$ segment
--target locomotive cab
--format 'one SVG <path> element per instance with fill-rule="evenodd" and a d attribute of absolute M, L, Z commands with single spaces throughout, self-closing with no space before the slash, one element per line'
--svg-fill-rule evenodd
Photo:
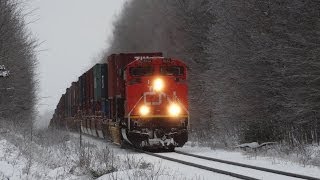
<path fill-rule="evenodd" d="M 124 72 L 126 101 L 125 99 L 125 118 L 123 124 L 126 128 L 122 128 L 122 135 L 125 140 L 138 147 L 174 149 L 174 147 L 180 147 L 184 145 L 188 138 L 187 128 L 189 119 L 188 104 L 187 70 L 186 65 L 179 60 L 175 59 L 169 59 L 161 57 L 151 57 L 143 58 L 139 57 L 134 61 L 128 64 Z"/>

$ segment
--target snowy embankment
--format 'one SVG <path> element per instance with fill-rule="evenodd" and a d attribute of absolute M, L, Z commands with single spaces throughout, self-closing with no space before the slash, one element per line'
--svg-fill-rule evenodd
<path fill-rule="evenodd" d="M 6 140 L 1 138 L 0 143 L 0 179 L 8 179 L 12 180 L 25 179 L 54 179 L 58 177 L 62 177 L 65 173 L 65 168 L 56 168 L 50 169 L 50 167 L 44 165 L 34 161 L 33 163 L 29 156 L 29 158 L 24 155 L 17 147 Z M 77 179 L 76 177 L 68 176 L 69 179 Z"/>
<path fill-rule="evenodd" d="M 32 141 L 26 137 L 20 136 L 8 131 L 2 131 L 0 134 L 0 179 L 93 179 L 98 178 L 99 180 L 120 179 L 157 179 L 161 180 L 192 179 L 236 179 L 231 177 L 203 170 L 143 154 L 120 148 L 114 144 L 101 140 L 83 135 L 82 148 L 80 152 L 79 139 L 78 134 L 55 131 L 38 133 L 33 137 Z M 188 143 L 186 146 L 177 150 L 190 153 L 253 165 L 302 174 L 319 177 L 320 171 L 319 167 L 306 166 L 276 158 L 247 155 L 240 152 L 232 152 L 221 150 L 213 150 L 209 148 L 193 147 Z"/>
<path fill-rule="evenodd" d="M 29 141 L 27 138 L 7 132 L 4 136 L 0 136 L 0 179 L 20 180 L 21 179 L 77 179 L 81 178 L 86 179 L 86 174 L 74 175 L 69 173 L 72 168 L 73 161 L 75 156 L 70 153 L 73 146 L 67 147 L 62 147 L 61 145 L 49 147 L 45 147 L 41 145 Z"/>
<path fill-rule="evenodd" d="M 190 142 L 182 148 L 176 148 L 176 150 L 197 155 L 225 160 L 255 166 L 282 171 L 309 176 L 320 178 L 320 167 L 316 166 L 308 165 L 296 162 L 293 159 L 289 161 L 289 157 L 285 158 L 282 158 L 277 155 L 275 150 L 267 147 L 263 149 L 252 150 L 252 152 L 247 152 L 240 150 L 233 151 L 229 151 L 217 149 L 214 150 L 210 148 L 200 147 L 192 147 Z M 320 158 L 320 151 L 316 148 L 313 149 L 315 156 L 319 156 L 313 158 Z M 262 152 L 266 152 L 264 157 Z M 275 156 L 269 156 L 273 154 Z"/>
<path fill-rule="evenodd" d="M 25 165 L 26 159 L 18 159 L 19 154 L 17 148 L 5 140 L 0 140 L 0 179 L 4 179 L 14 177 L 20 177 L 16 175 L 19 175 L 23 173 L 19 172 L 17 172 L 22 170 L 23 169 L 19 167 L 24 167 Z M 17 169 L 17 171 L 14 170 Z"/>
<path fill-rule="evenodd" d="M 140 153 L 127 149 L 122 149 L 118 146 L 104 140 L 97 139 L 92 137 L 83 136 L 83 142 L 89 142 L 94 143 L 97 147 L 102 148 L 107 146 L 114 153 L 116 157 L 120 162 L 125 162 L 118 164 L 122 164 L 118 171 L 113 172 L 100 177 L 99 180 L 119 179 L 128 180 L 126 179 L 132 180 L 139 179 L 143 180 L 145 179 L 168 180 L 201 180 L 210 180 L 213 178 L 218 179 L 222 179 L 227 180 L 236 179 L 229 176 L 219 174 L 189 166 L 178 163 L 165 160 L 152 156 Z M 71 134 L 77 138 L 78 134 Z"/>
<path fill-rule="evenodd" d="M 171 180 L 182 179 L 186 180 L 191 179 L 210 179 L 213 177 L 220 179 L 235 179 L 230 177 L 187 166 L 139 153 L 124 149 L 111 143 L 91 137 L 83 136 L 82 146 L 84 151 L 79 152 L 79 138 L 78 134 L 70 134 L 60 131 L 48 132 L 37 134 L 33 137 L 33 141 L 25 137 L 3 130 L 0 134 L 0 179 L 8 179 L 12 180 L 25 179 L 93 179 L 98 178 L 99 180 L 120 179 L 148 179 Z"/>
<path fill-rule="evenodd" d="M 283 159 L 274 157 L 266 157 L 255 155 L 251 153 L 246 154 L 242 151 L 237 151 L 215 150 L 209 148 L 199 147 L 191 147 L 191 143 L 187 143 L 183 148 L 177 148 L 177 150 L 194 154 L 227 160 L 241 163 L 279 170 L 320 178 L 320 167 L 308 166 Z M 153 170 L 151 174 L 155 174 L 154 170 L 157 169 L 163 171 L 159 175 L 160 179 L 213 179 L 235 179 L 231 177 L 219 174 L 184 165 L 177 163 L 161 159 L 144 154 L 133 152 L 129 150 L 119 149 L 119 147 L 108 143 L 108 147 L 116 151 L 120 159 L 122 159 L 128 155 L 132 158 L 142 160 L 153 165 Z M 101 177 L 100 179 L 109 179 L 115 177 L 121 177 L 124 179 L 133 179 L 132 177 L 145 173 L 151 172 L 142 171 L 138 169 L 139 170 L 121 171 L 117 171 Z M 101 141 L 90 137 L 84 137 L 85 141 L 90 141 L 94 143 L 98 146 L 106 146 L 106 142 Z M 168 153 L 159 153 L 174 158 L 179 158 L 180 154 Z M 274 179 L 284 179 L 282 178 L 292 179 L 289 177 L 280 176 L 274 175 L 269 175 Z M 187 159 L 182 159 L 186 157 L 181 157 L 180 160 L 190 161 L 191 157 L 187 157 Z M 208 164 L 207 160 L 203 160 L 198 164 Z M 260 171 L 257 171 L 254 176 L 261 177 L 265 177 L 259 175 Z M 233 167 L 230 171 L 234 170 Z M 219 166 L 215 168 L 219 168 Z"/>

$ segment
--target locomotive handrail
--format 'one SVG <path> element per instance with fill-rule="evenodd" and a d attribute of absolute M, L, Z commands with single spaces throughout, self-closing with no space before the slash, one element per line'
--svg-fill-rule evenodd
<path fill-rule="evenodd" d="M 176 96 L 177 99 L 179 104 L 180 104 L 187 113 L 189 116 L 189 111 L 187 109 L 183 104 L 184 103 L 181 103 L 180 99 Z"/>
<path fill-rule="evenodd" d="M 138 101 L 131 110 L 128 114 L 128 129 L 130 132 L 130 117 L 132 112 L 136 107 L 141 100 L 144 96 L 141 96 L 139 100 Z"/>

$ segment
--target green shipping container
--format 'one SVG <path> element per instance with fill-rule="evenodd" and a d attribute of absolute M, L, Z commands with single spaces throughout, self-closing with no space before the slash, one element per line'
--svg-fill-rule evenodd
<path fill-rule="evenodd" d="M 102 64 L 96 64 L 93 69 L 94 83 L 94 101 L 99 101 L 101 100 L 102 78 L 102 72 L 101 70 Z"/>
<path fill-rule="evenodd" d="M 102 72 L 101 79 L 102 86 L 101 89 L 101 97 L 102 101 L 107 100 L 108 98 L 108 91 L 107 93 L 108 89 L 108 68 L 107 64 L 103 64 L 101 68 L 101 74 Z"/>

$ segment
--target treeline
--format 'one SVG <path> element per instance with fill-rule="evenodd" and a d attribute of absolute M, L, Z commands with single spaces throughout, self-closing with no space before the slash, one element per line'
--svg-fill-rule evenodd
<path fill-rule="evenodd" d="M 271 1 L 253 0 L 133 0 L 126 4 L 121 16 L 115 23 L 114 35 L 111 45 L 106 54 L 121 52 L 139 52 L 162 51 L 167 56 L 180 58 L 187 62 L 189 69 L 189 76 L 192 132 L 195 137 L 202 140 L 227 144 L 237 142 L 251 142 L 282 141 L 293 144 L 300 143 L 312 143 L 320 141 L 320 25 L 320 1 L 316 0 L 303 1 L 299 0 L 277 0 Z"/>
<path fill-rule="evenodd" d="M 4 65 L 10 72 L 10 77 L 0 77 L 0 123 L 8 123 L 14 126 L 23 127 L 27 128 L 32 126 L 32 120 L 34 117 L 36 99 L 35 94 L 36 81 L 34 78 L 34 68 L 36 64 L 35 49 L 37 44 L 26 28 L 26 23 L 23 18 L 26 14 L 21 7 L 23 6 L 23 1 L 7 0 L 0 0 L 0 65 Z"/>

